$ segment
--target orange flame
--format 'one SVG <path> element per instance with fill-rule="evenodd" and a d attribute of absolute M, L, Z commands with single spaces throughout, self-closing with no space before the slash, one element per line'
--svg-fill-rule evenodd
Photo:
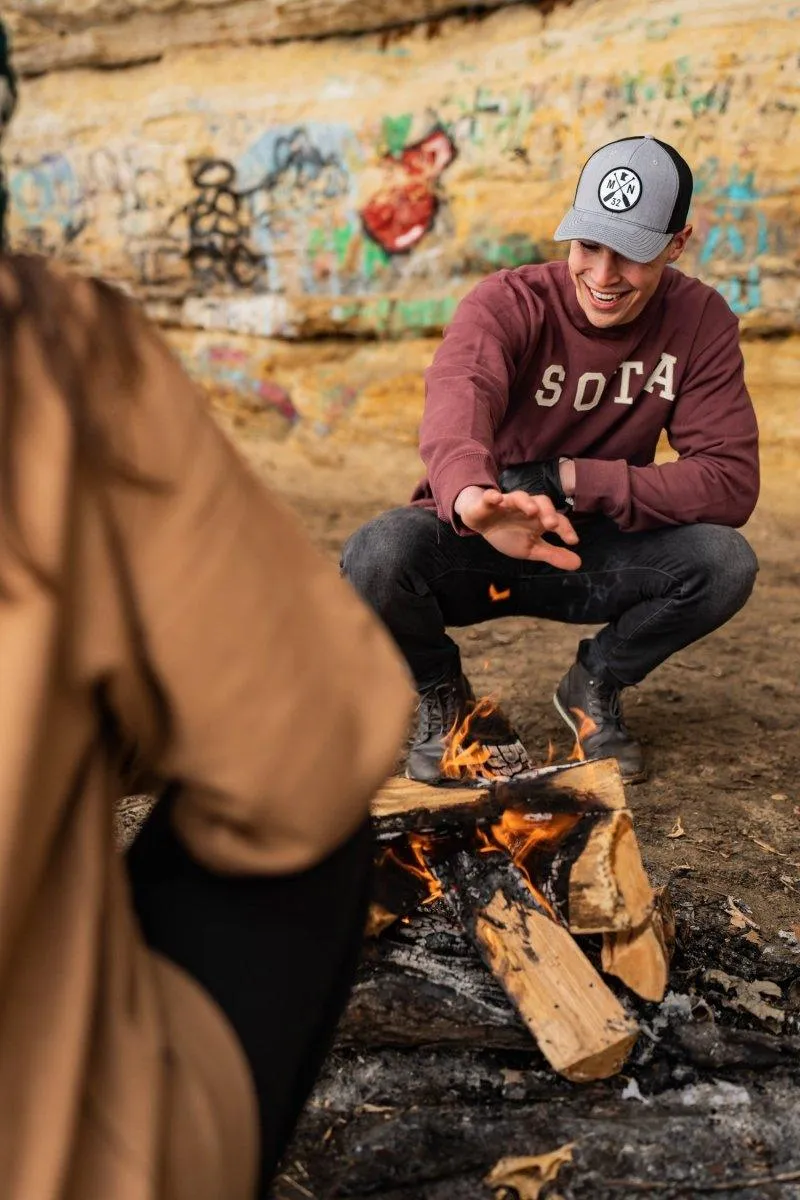
<path fill-rule="evenodd" d="M 595 721 L 590 717 L 580 708 L 571 708 L 570 711 L 575 715 L 579 722 L 576 734 L 576 740 L 572 751 L 566 761 L 585 761 L 586 757 L 581 744 L 584 739 L 596 731 L 598 727 Z"/>
<path fill-rule="evenodd" d="M 425 852 L 429 850 L 433 843 L 431 838 L 420 834 L 410 833 L 406 839 L 406 843 L 411 851 L 413 862 L 408 861 L 398 855 L 394 849 L 390 848 L 385 851 L 379 862 L 391 861 L 421 881 L 427 886 L 428 894 L 421 903 L 426 906 L 443 896 L 443 890 L 441 884 L 430 870 L 425 859 Z"/>
<path fill-rule="evenodd" d="M 507 850 L 516 865 L 521 866 L 534 849 L 557 845 L 563 838 L 580 821 L 580 814 L 572 813 L 538 814 L 516 809 L 506 809 L 498 822 L 490 828 L 497 842 Z"/>
<path fill-rule="evenodd" d="M 542 815 L 515 809 L 506 809 L 499 821 L 491 826 L 491 834 L 494 842 L 480 829 L 476 830 L 480 853 L 505 850 L 521 873 L 526 884 L 542 907 L 556 920 L 556 914 L 551 905 L 533 882 L 526 864 L 529 855 L 536 849 L 554 849 L 580 820 L 580 814 L 570 813 Z"/>
<path fill-rule="evenodd" d="M 441 761 L 441 771 L 445 778 L 462 780 L 479 778 L 490 779 L 494 777 L 492 772 L 484 768 L 491 755 L 491 750 L 477 740 L 466 742 L 470 736 L 472 723 L 475 719 L 489 715 L 496 707 L 493 700 L 487 696 L 478 700 L 460 724 L 456 722 L 445 739 L 445 748 Z"/>
<path fill-rule="evenodd" d="M 417 834 L 409 834 L 408 842 L 417 865 L 415 873 L 428 884 L 429 893 L 422 904 L 429 905 L 444 895 L 443 890 L 439 881 L 429 869 L 424 856 L 426 850 L 430 850 L 433 841 L 428 837 Z"/>
<path fill-rule="evenodd" d="M 493 583 L 490 583 L 488 591 L 490 599 L 494 602 L 505 600 L 509 598 L 511 594 L 510 587 L 503 590 L 498 590 Z"/>

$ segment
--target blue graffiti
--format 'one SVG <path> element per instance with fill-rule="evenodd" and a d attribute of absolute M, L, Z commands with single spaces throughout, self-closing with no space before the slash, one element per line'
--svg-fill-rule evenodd
<path fill-rule="evenodd" d="M 54 249 L 75 239 L 86 225 L 83 191 L 69 160 L 63 154 L 51 154 L 43 157 L 36 163 L 19 167 L 10 174 L 9 184 L 15 212 L 33 240 L 39 240 L 45 246 Z"/>
<path fill-rule="evenodd" d="M 269 291 L 281 291 L 283 287 L 282 252 L 290 245 L 296 253 L 312 229 L 331 238 L 342 221 L 342 214 L 351 211 L 356 222 L 356 184 L 348 164 L 361 155 L 351 127 L 341 124 L 312 122 L 301 126 L 278 126 L 265 131 L 236 162 L 238 187 L 250 211 L 252 245 L 264 257 Z M 301 265 L 302 284 L 307 291 L 318 291 L 311 262 Z M 337 278 L 329 278 L 327 290 L 336 293 L 340 288 Z"/>
<path fill-rule="evenodd" d="M 701 198 L 705 196 L 713 202 L 713 217 L 699 254 L 699 265 L 706 266 L 717 260 L 729 261 L 741 266 L 742 270 L 736 277 L 718 283 L 717 287 L 735 313 L 740 315 L 762 306 L 761 272 L 757 259 L 769 252 L 771 240 L 767 218 L 759 206 L 762 196 L 756 186 L 754 171 L 741 172 L 737 166 L 732 167 L 726 181 L 721 185 L 715 182 L 719 169 L 718 160 L 712 159 L 697 173 L 696 194 Z"/>

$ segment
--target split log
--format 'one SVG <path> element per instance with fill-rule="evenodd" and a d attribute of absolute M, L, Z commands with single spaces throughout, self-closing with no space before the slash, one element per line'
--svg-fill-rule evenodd
<path fill-rule="evenodd" d="M 618 978 L 644 1000 L 659 1002 L 664 998 L 669 978 L 669 958 L 664 939 L 659 915 L 653 913 L 640 929 L 627 932 L 604 934 L 601 960 L 603 971 Z"/>
<path fill-rule="evenodd" d="M 649 918 L 654 908 L 654 893 L 644 870 L 629 811 L 625 809 L 595 817 L 582 852 L 571 867 L 569 879 L 569 925 L 572 932 L 578 934 L 594 934 L 610 932 L 629 932 L 642 926 Z"/>
<path fill-rule="evenodd" d="M 664 998 L 669 978 L 669 968 L 674 937 L 674 921 L 667 889 L 662 887 L 641 927 L 631 930 L 604 934 L 601 960 L 604 971 L 617 977 L 643 999 L 659 1002 Z"/>
<path fill-rule="evenodd" d="M 538 904 L 510 860 L 498 854 L 486 860 L 462 849 L 441 863 L 431 862 L 432 869 L 442 881 L 445 893 L 491 971 L 496 976 L 553 1068 L 574 1082 L 605 1078 L 619 1071 L 635 1042 L 639 1029 L 543 899 Z"/>
<path fill-rule="evenodd" d="M 372 802 L 371 809 L 373 830 L 379 840 L 386 841 L 412 833 L 436 833 L 473 827 L 477 823 L 497 820 L 504 809 L 491 787 L 443 786 L 436 787 L 399 777 L 388 779 Z"/>
<path fill-rule="evenodd" d="M 389 778 L 372 802 L 373 827 L 378 838 L 385 839 L 411 832 L 440 832 L 497 820 L 505 809 L 522 809 L 534 813 L 604 813 L 626 808 L 624 790 L 616 759 L 603 759 L 590 762 L 565 764 L 544 768 L 509 781 L 500 781 L 481 786 L 459 784 L 432 786 L 398 777 Z"/>

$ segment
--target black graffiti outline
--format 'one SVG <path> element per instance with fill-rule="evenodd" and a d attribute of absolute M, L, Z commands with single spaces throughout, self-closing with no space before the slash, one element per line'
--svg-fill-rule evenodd
<path fill-rule="evenodd" d="M 182 215 L 188 219 L 189 246 L 186 256 L 193 274 L 201 279 L 212 277 L 221 282 L 230 282 L 239 287 L 252 287 L 267 266 L 267 255 L 256 250 L 248 243 L 254 228 L 271 230 L 277 206 L 274 196 L 278 186 L 293 175 L 292 187 L 301 188 L 315 183 L 325 171 L 331 170 L 332 177 L 326 184 L 322 194 L 323 200 L 332 199 L 346 192 L 348 185 L 347 173 L 339 157 L 333 153 L 325 155 L 312 143 L 304 126 L 298 126 L 277 138 L 273 148 L 273 166 L 250 188 L 236 188 L 237 168 L 226 159 L 219 157 L 201 159 L 190 164 L 191 181 L 199 193 L 174 215 L 170 224 Z M 267 200 L 263 208 L 257 202 L 262 196 Z"/>

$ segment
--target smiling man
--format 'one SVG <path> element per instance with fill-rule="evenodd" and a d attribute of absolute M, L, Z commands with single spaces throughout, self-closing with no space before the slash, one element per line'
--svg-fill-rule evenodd
<path fill-rule="evenodd" d="M 671 654 L 715 630 L 739 610 L 752 590 L 758 566 L 753 552 L 738 531 L 756 505 L 759 478 L 756 421 L 744 380 L 737 319 L 717 291 L 673 268 L 690 238 L 691 170 L 675 149 L 650 135 L 616 140 L 593 153 L 581 171 L 573 204 L 554 235 L 570 244 L 568 260 L 500 271 L 483 281 L 462 301 L 427 374 L 420 451 L 428 472 L 409 505 L 384 514 L 357 531 L 344 549 L 343 571 L 383 618 L 414 671 L 421 701 L 406 772 L 413 778 L 437 783 L 446 733 L 475 701 L 447 626 L 464 626 L 501 616 L 526 615 L 603 628 L 579 643 L 576 659 L 555 689 L 554 704 L 590 757 L 615 756 L 628 782 L 647 777 L 643 749 L 623 721 L 620 692 L 640 682 Z M 473 734 L 491 749 L 488 769 L 508 776 L 529 767 L 527 755 L 506 716 L 499 712 L 475 722 Z M 663 430 L 678 458 L 658 465 L 653 460 Z"/>

